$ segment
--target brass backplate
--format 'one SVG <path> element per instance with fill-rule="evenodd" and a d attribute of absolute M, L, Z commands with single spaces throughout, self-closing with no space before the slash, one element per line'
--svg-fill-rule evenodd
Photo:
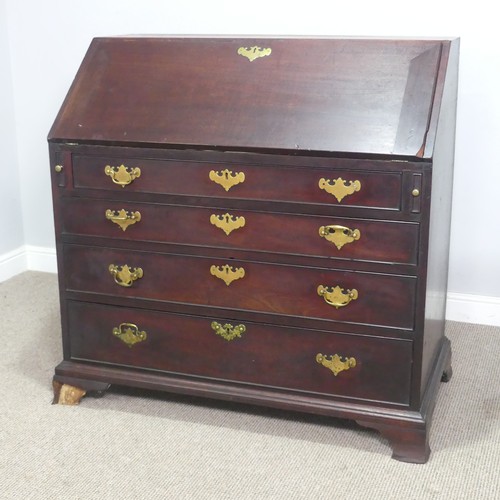
<path fill-rule="evenodd" d="M 226 213 L 221 215 L 213 214 L 210 217 L 210 223 L 225 232 L 226 235 L 228 235 L 233 231 L 240 228 L 244 227 L 246 222 L 245 217 L 241 216 L 234 216 L 228 213 Z"/>
<path fill-rule="evenodd" d="M 361 234 L 358 229 L 350 229 L 350 228 L 338 225 L 330 225 L 326 226 L 321 226 L 319 229 L 319 235 L 335 245 L 339 251 L 344 245 L 360 239 Z"/>
<path fill-rule="evenodd" d="M 105 213 L 105 218 L 120 226 L 120 228 L 124 231 L 130 226 L 141 220 L 141 215 L 139 211 L 133 212 L 129 212 L 123 209 L 115 211 L 108 209 Z"/>
<path fill-rule="evenodd" d="M 272 52 L 272 48 L 263 48 L 256 46 L 250 47 L 240 47 L 237 52 L 240 55 L 247 58 L 251 62 L 259 58 L 270 56 Z"/>
<path fill-rule="evenodd" d="M 125 343 L 129 347 L 131 347 L 137 343 L 144 341 L 147 337 L 147 333 L 144 331 L 140 331 L 136 324 L 128 323 L 122 323 L 117 327 L 113 328 L 113 335 L 114 335 Z"/>
<path fill-rule="evenodd" d="M 361 184 L 359 180 L 347 181 L 339 177 L 333 180 L 322 178 L 320 179 L 318 184 L 319 188 L 334 196 L 337 200 L 340 203 L 344 197 L 345 197 L 361 190 Z"/>
<path fill-rule="evenodd" d="M 220 279 L 225 282 L 228 287 L 233 281 L 243 278 L 245 275 L 245 270 L 242 268 L 234 268 L 228 265 L 218 266 L 212 265 L 210 269 L 210 274 Z"/>
<path fill-rule="evenodd" d="M 339 286 L 331 287 L 326 287 L 322 285 L 318 285 L 317 292 L 319 296 L 323 297 L 326 303 L 336 308 L 343 307 L 347 306 L 352 300 L 356 300 L 358 297 L 358 291 L 355 289 L 349 289 L 346 291 Z"/>
<path fill-rule="evenodd" d="M 224 338 L 225 340 L 230 341 L 240 337 L 246 331 L 246 327 L 242 324 L 234 326 L 230 324 L 225 324 L 223 325 L 217 322 L 213 321 L 211 325 L 212 330 L 218 335 Z"/>
<path fill-rule="evenodd" d="M 242 172 L 238 172 L 234 173 L 228 169 L 225 169 L 220 172 L 212 170 L 209 173 L 209 179 L 213 182 L 220 185 L 227 191 L 232 187 L 245 181 L 245 174 Z"/>
<path fill-rule="evenodd" d="M 342 371 L 347 370 L 356 366 L 356 360 L 352 357 L 348 358 L 346 357 L 342 362 L 342 358 L 337 354 L 330 356 L 330 359 L 326 359 L 329 357 L 319 353 L 316 356 L 316 362 L 332 371 L 335 377 Z"/>
<path fill-rule="evenodd" d="M 143 277 L 143 271 L 141 267 L 134 268 L 130 267 L 126 264 L 122 266 L 111 264 L 108 269 L 110 273 L 113 277 L 115 282 L 119 285 L 123 287 L 131 287 L 133 284 L 133 282 Z"/>
<path fill-rule="evenodd" d="M 107 165 L 104 170 L 105 174 L 110 177 L 115 184 L 119 185 L 123 188 L 127 185 L 132 183 L 135 179 L 140 177 L 141 173 L 141 169 L 137 167 L 126 168 L 123 164 L 118 167 Z"/>

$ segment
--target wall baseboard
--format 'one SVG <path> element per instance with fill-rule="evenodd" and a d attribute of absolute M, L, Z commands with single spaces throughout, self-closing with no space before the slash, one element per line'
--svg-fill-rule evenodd
<path fill-rule="evenodd" d="M 57 273 L 57 258 L 55 248 L 34 246 L 30 245 L 25 246 L 27 257 L 27 270 L 39 271 L 44 272 Z"/>
<path fill-rule="evenodd" d="M 28 270 L 55 273 L 57 272 L 57 261 L 55 249 L 50 247 L 41 247 L 29 245 L 24 245 L 10 252 L 0 255 L 0 283 Z"/>
<path fill-rule="evenodd" d="M 500 326 L 500 297 L 486 296 L 448 292 L 447 297 L 447 304 L 446 319 L 456 321 L 468 323 L 481 324 L 496 326 Z"/>
<path fill-rule="evenodd" d="M 0 283 L 9 279 L 14 276 L 23 272 L 27 270 L 27 257 L 25 249 L 25 245 L 6 253 L 0 255 Z"/>
<path fill-rule="evenodd" d="M 448 292 L 446 319 L 461 322 L 500 326 L 500 297 L 485 296 Z M 50 247 L 41 247 L 29 245 L 25 245 L 0 256 L 0 283 L 16 275 L 29 270 L 53 273 L 57 273 L 57 262 L 55 249 Z"/>

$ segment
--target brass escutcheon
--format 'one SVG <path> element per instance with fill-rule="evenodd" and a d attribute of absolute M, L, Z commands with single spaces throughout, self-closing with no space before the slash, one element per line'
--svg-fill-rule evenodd
<path fill-rule="evenodd" d="M 272 52 L 272 48 L 261 48 L 257 46 L 253 46 L 248 48 L 246 47 L 240 47 L 237 52 L 240 55 L 247 58 L 251 62 L 258 58 L 269 56 Z"/>
<path fill-rule="evenodd" d="M 346 244 L 354 241 L 359 240 L 361 235 L 358 229 L 351 230 L 350 228 L 338 225 L 329 225 L 327 226 L 321 226 L 319 229 L 319 235 L 335 245 L 339 250 Z"/>
<path fill-rule="evenodd" d="M 128 226 L 132 225 L 141 220 L 141 215 L 139 211 L 129 213 L 129 212 L 123 209 L 116 211 L 111 210 L 107 209 L 105 213 L 105 218 L 120 226 L 124 232 Z"/>
<path fill-rule="evenodd" d="M 242 334 L 246 331 L 245 325 L 241 324 L 233 327 L 233 325 L 229 324 L 225 324 L 223 325 L 215 321 L 211 323 L 211 327 L 217 335 L 222 336 L 225 340 L 230 341 L 236 338 L 240 338 Z"/>
<path fill-rule="evenodd" d="M 104 171 L 106 175 L 111 177 L 113 183 L 119 185 L 123 188 L 127 185 L 131 183 L 137 178 L 139 178 L 141 174 L 141 170 L 139 167 L 127 168 L 123 164 L 118 167 L 108 166 L 110 165 L 105 166 Z"/>
<path fill-rule="evenodd" d="M 356 289 L 348 290 L 344 293 L 344 289 L 338 286 L 332 287 L 326 287 L 322 285 L 318 285 L 317 292 L 319 296 L 323 297 L 326 303 L 336 308 L 347 306 L 352 300 L 356 300 L 358 297 L 358 292 Z"/>
<path fill-rule="evenodd" d="M 217 184 L 221 185 L 228 192 L 230 188 L 245 181 L 245 174 L 242 172 L 238 172 L 233 174 L 233 172 L 227 169 L 225 169 L 220 172 L 213 171 L 212 169 L 209 173 L 209 179 Z"/>
<path fill-rule="evenodd" d="M 316 362 L 332 371 L 335 377 L 342 371 L 347 370 L 356 366 L 356 362 L 355 358 L 351 357 L 349 358 L 345 357 L 343 362 L 341 357 L 337 354 L 331 355 L 329 360 L 327 356 L 320 353 L 316 354 Z"/>
<path fill-rule="evenodd" d="M 240 228 L 244 227 L 246 222 L 245 217 L 241 216 L 234 216 L 228 213 L 221 215 L 212 214 L 210 217 L 210 223 L 225 232 L 226 235 L 228 235 L 233 231 Z"/>
<path fill-rule="evenodd" d="M 225 282 L 228 287 L 232 282 L 245 276 L 245 272 L 243 268 L 237 268 L 235 269 L 229 265 L 219 266 L 212 265 L 210 269 L 210 274 L 220 279 Z"/>
<path fill-rule="evenodd" d="M 108 267 L 110 273 L 113 277 L 115 282 L 119 285 L 123 287 L 131 287 L 133 284 L 133 282 L 143 277 L 143 271 L 141 267 L 132 268 L 127 265 L 119 266 L 112 264 Z"/>
<path fill-rule="evenodd" d="M 147 333 L 144 331 L 140 331 L 137 325 L 129 323 L 122 323 L 117 327 L 113 328 L 113 335 L 114 335 L 121 340 L 130 347 L 137 343 L 144 341 L 147 337 Z"/>
<path fill-rule="evenodd" d="M 359 180 L 349 181 L 344 180 L 340 177 L 334 180 L 331 180 L 323 178 L 320 179 L 318 184 L 319 188 L 324 190 L 328 193 L 333 195 L 337 200 L 340 203 L 343 198 L 348 195 L 352 195 L 354 192 L 358 192 L 361 188 L 361 184 Z"/>

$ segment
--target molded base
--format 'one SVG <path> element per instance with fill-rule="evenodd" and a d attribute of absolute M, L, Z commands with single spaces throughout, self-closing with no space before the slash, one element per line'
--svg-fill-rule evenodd
<path fill-rule="evenodd" d="M 71 361 L 64 361 L 56 367 L 56 374 L 54 378 L 54 402 L 61 404 L 78 404 L 81 398 L 87 393 L 99 396 L 112 384 L 177 393 L 252 404 L 354 420 L 363 426 L 375 429 L 388 439 L 393 451 L 392 457 L 397 460 L 414 463 L 424 463 L 429 459 L 430 450 L 428 438 L 432 415 L 440 381 L 448 381 L 451 376 L 451 351 L 449 339 L 444 338 L 440 352 L 425 392 L 420 409 L 416 411 L 397 407 L 384 407 L 367 404 L 353 403 L 286 391 L 280 391 L 186 377 L 177 377 L 172 375 L 79 363 Z"/>

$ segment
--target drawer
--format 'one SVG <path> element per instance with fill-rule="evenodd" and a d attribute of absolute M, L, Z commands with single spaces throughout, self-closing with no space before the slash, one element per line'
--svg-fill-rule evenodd
<path fill-rule="evenodd" d="M 224 198 L 280 201 L 400 210 L 402 178 L 401 172 L 384 172 L 336 168 L 294 167 L 183 161 L 121 157 L 102 157 L 73 155 L 73 186 L 78 189 L 93 189 L 129 192 Z"/>
<path fill-rule="evenodd" d="M 251 323 L 242 324 L 238 320 L 221 318 L 207 318 L 68 301 L 68 322 L 70 333 L 71 359 L 96 362 L 234 382 L 336 396 L 388 402 L 405 405 L 409 404 L 412 341 L 335 334 Z M 336 355 L 341 358 L 336 364 L 331 357 Z"/>
<path fill-rule="evenodd" d="M 67 245 L 64 250 L 64 263 L 66 271 L 66 286 L 68 290 L 196 305 L 326 320 L 333 323 L 342 322 L 408 329 L 413 329 L 416 286 L 416 278 L 412 277 L 313 268 L 243 261 L 236 259 L 225 259 L 153 253 L 75 245 Z"/>
<path fill-rule="evenodd" d="M 369 220 L 365 219 L 269 213 L 241 210 L 160 205 L 72 198 L 64 200 L 62 209 L 63 229 L 65 233 L 154 242 L 159 242 L 278 253 L 403 264 L 417 264 L 419 228 L 418 223 Z M 141 219 L 127 226 L 120 214 L 120 210 L 126 210 L 128 215 L 139 213 Z M 105 217 L 108 210 L 112 211 L 111 217 Z"/>

